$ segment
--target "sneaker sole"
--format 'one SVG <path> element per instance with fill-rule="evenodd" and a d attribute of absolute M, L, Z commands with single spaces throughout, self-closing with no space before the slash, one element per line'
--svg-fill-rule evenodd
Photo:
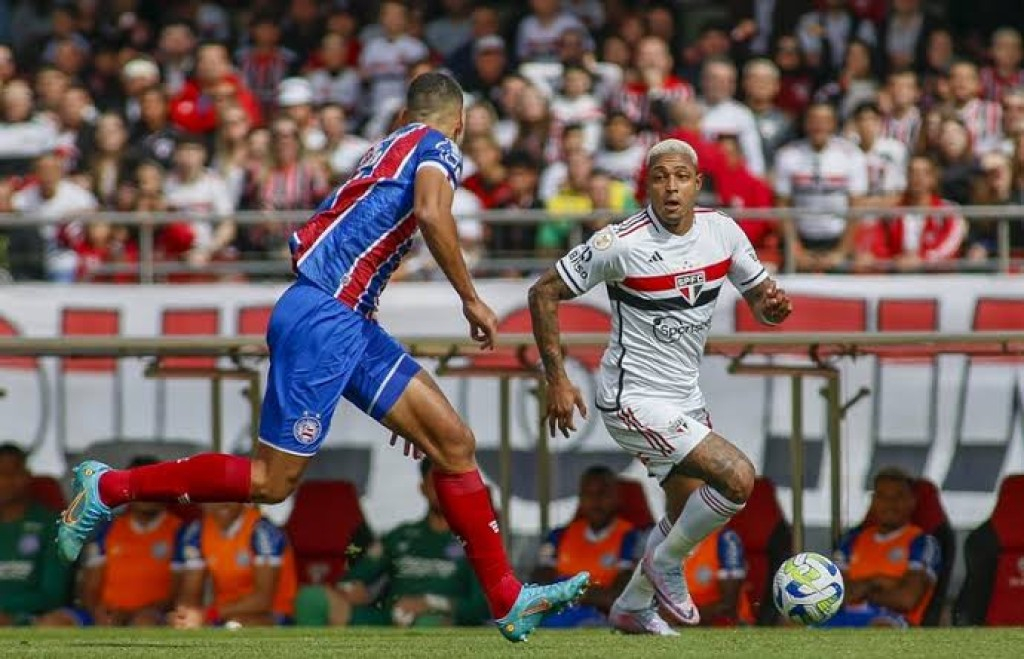
<path fill-rule="evenodd" d="M 550 608 L 542 614 L 546 615 L 559 613 L 572 606 L 578 603 L 588 590 L 590 585 L 589 577 L 577 592 L 571 599 L 567 600 L 556 606 Z M 531 634 L 535 631 L 536 626 L 523 634 L 523 636 L 515 639 L 505 636 L 506 639 L 514 643 L 522 642 L 526 642 Z"/>
<path fill-rule="evenodd" d="M 627 614 L 622 614 L 618 616 L 609 615 L 609 621 L 613 632 L 628 635 L 639 635 L 669 637 L 679 636 L 679 633 L 672 630 L 668 633 L 662 633 L 648 629 Z M 624 620 L 625 624 L 620 623 Z"/>
<path fill-rule="evenodd" d="M 641 561 L 641 568 L 644 574 L 654 587 L 656 599 L 677 622 L 684 625 L 695 626 L 699 624 L 700 620 L 699 612 L 693 604 L 688 618 L 673 600 L 666 595 L 659 586 L 658 581 L 652 575 L 654 570 L 650 563 L 649 558 L 645 556 Z"/>

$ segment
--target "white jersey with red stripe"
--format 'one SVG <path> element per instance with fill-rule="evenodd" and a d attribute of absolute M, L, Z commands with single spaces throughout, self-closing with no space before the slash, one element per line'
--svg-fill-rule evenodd
<path fill-rule="evenodd" d="M 696 209 L 693 227 L 683 235 L 671 234 L 655 217 L 653 209 L 649 207 L 620 223 L 607 227 L 557 261 L 556 271 L 574 293 L 580 295 L 602 283 L 606 285 L 612 307 L 613 321 L 609 345 L 602 359 L 596 405 L 601 411 L 612 412 L 627 408 L 635 400 L 657 399 L 671 401 L 674 408 L 684 411 L 700 410 L 705 403 L 698 385 L 698 372 L 715 305 L 726 278 L 742 293 L 759 284 L 768 277 L 747 237 L 732 218 L 712 209 Z"/>

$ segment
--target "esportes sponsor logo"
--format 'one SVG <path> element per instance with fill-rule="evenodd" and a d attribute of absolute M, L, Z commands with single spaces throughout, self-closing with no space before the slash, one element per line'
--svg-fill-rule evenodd
<path fill-rule="evenodd" d="M 707 331 L 711 325 L 710 319 L 700 323 L 687 325 L 675 317 L 669 316 L 655 318 L 652 327 L 655 338 L 664 343 L 673 343 L 678 341 L 683 336 Z"/>

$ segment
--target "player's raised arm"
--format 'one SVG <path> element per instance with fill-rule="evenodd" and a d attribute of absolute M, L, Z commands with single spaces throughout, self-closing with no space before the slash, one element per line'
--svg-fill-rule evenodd
<path fill-rule="evenodd" d="M 481 342 L 483 348 L 491 348 L 496 334 L 497 322 L 495 314 L 478 296 L 460 248 L 456 222 L 451 212 L 454 191 L 444 171 L 436 167 L 421 167 L 416 175 L 414 197 L 414 209 L 423 238 L 435 260 L 463 302 L 463 311 L 470 325 L 472 339 Z"/>

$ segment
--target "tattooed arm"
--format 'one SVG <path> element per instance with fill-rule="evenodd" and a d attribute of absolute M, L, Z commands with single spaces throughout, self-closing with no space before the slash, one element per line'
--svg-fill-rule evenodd
<path fill-rule="evenodd" d="M 534 337 L 541 354 L 547 387 L 547 417 L 550 434 L 554 436 L 557 427 L 567 438 L 570 430 L 575 432 L 574 409 L 579 409 L 582 416 L 586 419 L 587 409 L 579 389 L 572 384 L 565 371 L 560 339 L 558 308 L 560 302 L 576 296 L 554 268 L 550 268 L 530 289 L 528 298 Z"/>
<path fill-rule="evenodd" d="M 787 318 L 792 311 L 792 303 L 783 289 L 779 288 L 774 280 L 769 277 L 743 294 L 754 315 L 764 325 L 777 325 Z"/>

